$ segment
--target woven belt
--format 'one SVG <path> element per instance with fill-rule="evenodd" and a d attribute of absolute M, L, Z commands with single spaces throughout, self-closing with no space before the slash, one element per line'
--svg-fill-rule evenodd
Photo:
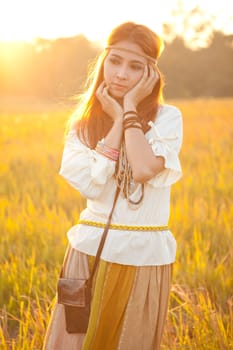
<path fill-rule="evenodd" d="M 118 230 L 138 231 L 159 231 L 168 230 L 168 226 L 132 226 L 126 225 L 110 224 L 109 228 L 111 229 Z M 92 226 L 100 228 L 104 228 L 106 224 L 99 222 L 92 221 L 86 220 L 79 220 L 78 224 L 86 225 L 88 226 Z"/>

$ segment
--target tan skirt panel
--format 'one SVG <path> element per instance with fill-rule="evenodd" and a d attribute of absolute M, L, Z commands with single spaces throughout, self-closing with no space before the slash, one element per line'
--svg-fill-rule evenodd
<path fill-rule="evenodd" d="M 136 278 L 126 311 L 118 347 L 119 350 L 158 350 L 160 346 L 162 336 L 167 314 L 171 277 L 171 265 L 163 265 L 165 266 L 140 267 L 138 268 Z"/>
<path fill-rule="evenodd" d="M 43 350 L 81 350 L 85 334 L 70 334 L 66 332 L 65 325 L 65 319 L 64 306 L 60 304 L 56 303 L 55 304 L 50 320 L 44 341 Z M 63 273 L 65 277 L 72 278 L 87 278 L 89 275 L 89 271 L 87 255 L 77 251 L 68 246 L 65 256 L 63 266 L 64 271 Z"/>

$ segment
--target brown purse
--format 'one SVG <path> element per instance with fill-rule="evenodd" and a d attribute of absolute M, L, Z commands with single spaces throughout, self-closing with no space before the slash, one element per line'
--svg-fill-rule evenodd
<path fill-rule="evenodd" d="M 63 267 L 61 270 L 60 277 L 58 281 L 57 290 L 58 303 L 64 305 L 65 311 L 66 329 L 68 333 L 86 333 L 88 326 L 91 308 L 91 302 L 92 286 L 93 278 L 97 268 L 104 245 L 106 239 L 110 224 L 113 212 L 120 190 L 118 186 L 117 187 L 112 208 L 110 213 L 99 245 L 94 264 L 93 268 L 90 275 L 88 279 L 75 279 L 67 278 L 63 277 Z"/>

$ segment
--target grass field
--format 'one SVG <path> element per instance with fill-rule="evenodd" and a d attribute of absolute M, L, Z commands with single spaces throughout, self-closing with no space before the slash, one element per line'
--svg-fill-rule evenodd
<path fill-rule="evenodd" d="M 49 318 L 58 275 L 67 242 L 66 232 L 77 220 L 85 202 L 58 174 L 63 146 L 63 133 L 68 115 L 67 111 L 59 112 L 0 113 L 0 302 L 0 349 L 15 349 L 20 350 L 41 349 L 44 335 Z M 233 349 L 233 200 L 233 99 L 212 100 L 174 101 L 182 111 L 184 122 L 184 141 L 181 155 L 184 177 L 173 187 L 172 196 L 170 226 L 178 242 L 177 261 L 174 266 L 173 284 L 166 330 L 162 349 L 185 349 L 206 350 Z"/>

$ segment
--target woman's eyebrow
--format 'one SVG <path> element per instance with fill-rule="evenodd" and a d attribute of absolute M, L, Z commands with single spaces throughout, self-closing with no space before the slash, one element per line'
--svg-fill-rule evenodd
<path fill-rule="evenodd" d="M 140 64 L 143 66 L 145 65 L 142 61 L 135 59 L 130 60 L 131 63 L 135 63 Z M 114 56 L 114 57 L 122 60 L 123 59 L 125 58 L 120 55 L 115 53 L 111 53 L 110 56 Z"/>

